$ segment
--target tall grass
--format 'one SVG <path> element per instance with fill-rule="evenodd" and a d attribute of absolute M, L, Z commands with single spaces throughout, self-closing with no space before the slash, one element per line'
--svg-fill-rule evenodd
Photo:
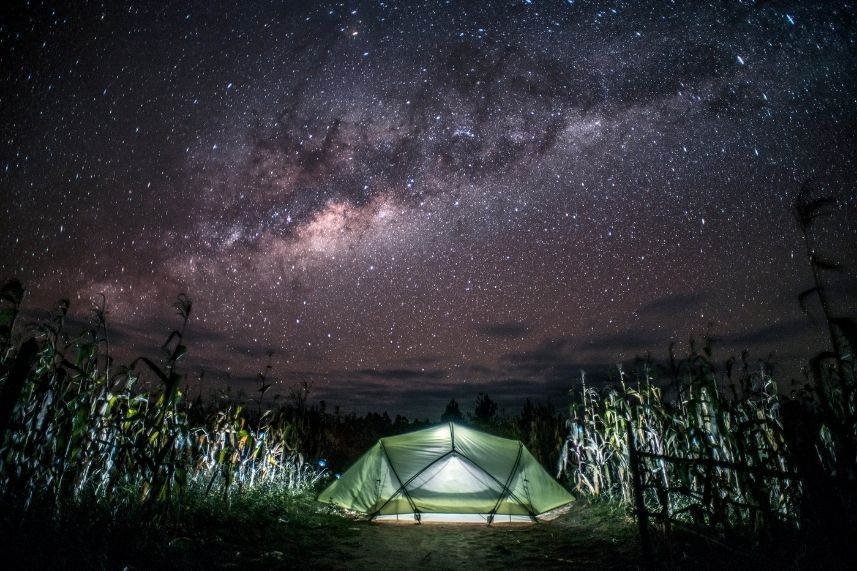
<path fill-rule="evenodd" d="M 633 381 L 620 369 L 618 386 L 599 389 L 586 385 L 584 375 L 573 393 L 568 437 L 563 447 L 559 467 L 577 491 L 586 495 L 615 497 L 630 503 L 633 496 L 628 435 L 629 424 L 637 449 L 662 458 L 645 457 L 641 462 L 649 492 L 645 497 L 650 511 L 669 517 L 722 530 L 746 527 L 757 529 L 765 525 L 767 519 L 790 521 L 797 517 L 802 488 L 799 479 L 790 477 L 795 471 L 782 427 L 781 398 L 771 374 L 764 366 L 752 371 L 747 362 L 736 379 L 723 372 L 721 377 L 706 350 L 692 352 L 688 359 L 674 363 L 678 382 L 666 390 L 676 393 L 670 399 L 664 398 L 664 389 L 656 384 L 652 365 L 643 364 Z"/>
<path fill-rule="evenodd" d="M 64 330 L 69 304 L 61 300 L 49 320 L 34 327 L 32 338 L 16 347 L 12 340 L 24 291 L 16 281 L 3 287 L 0 314 L 0 380 L 5 416 L 0 421 L 0 492 L 5 500 L 26 509 L 34 502 L 59 510 L 85 502 L 97 501 L 117 512 L 127 508 L 140 509 L 157 518 L 179 511 L 187 495 L 231 497 L 247 490 L 276 489 L 278 493 L 298 494 L 310 489 L 326 476 L 323 468 L 306 460 L 297 447 L 301 420 L 288 408 L 256 414 L 252 420 L 242 407 L 230 404 L 218 410 L 207 407 L 200 401 L 188 402 L 180 389 L 185 377 L 180 365 L 188 350 L 183 343 L 193 307 L 187 296 L 179 296 L 175 304 L 180 324 L 162 346 L 163 357 L 159 362 L 142 356 L 126 367 L 114 364 L 110 349 L 105 306 L 94 307 L 89 329 L 72 336 Z M 146 389 L 140 379 L 147 375 L 160 383 L 156 389 Z"/>

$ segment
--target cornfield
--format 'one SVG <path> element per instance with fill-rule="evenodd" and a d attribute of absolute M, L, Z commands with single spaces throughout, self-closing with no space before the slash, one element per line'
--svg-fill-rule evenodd
<path fill-rule="evenodd" d="M 598 389 L 587 385 L 584 373 L 572 393 L 568 431 L 557 468 L 582 495 L 614 497 L 629 504 L 636 502 L 642 531 L 650 514 L 667 526 L 677 524 L 718 536 L 737 535 L 767 540 L 799 533 L 825 552 L 836 553 L 853 544 L 853 532 L 857 527 L 857 385 L 854 370 L 854 352 L 857 347 L 857 319 L 835 314 L 824 276 L 841 269 L 842 264 L 823 257 L 817 248 L 814 224 L 836 201 L 830 197 L 819 197 L 811 180 L 800 189 L 794 207 L 814 285 L 797 296 L 802 310 L 809 315 L 807 301 L 815 296 L 828 331 L 832 350 L 819 352 L 805 367 L 806 384 L 787 395 L 777 386 L 768 363 L 751 366 L 746 354 L 718 368 L 713 359 L 709 339 L 699 347 L 692 341 L 688 358 L 677 361 L 670 346 L 668 363 L 658 366 L 644 359 L 630 378 L 620 366 L 615 385 Z"/>
<path fill-rule="evenodd" d="M 801 308 L 812 295 L 818 297 L 832 346 L 807 362 L 805 385 L 785 396 L 766 362 L 753 367 L 746 357 L 717 366 L 709 343 L 691 346 L 688 358 L 677 360 L 672 350 L 665 366 L 643 360 L 630 375 L 620 366 L 614 385 L 589 385 L 583 372 L 573 391 L 563 437 L 562 418 L 551 406 L 527 404 L 516 419 L 502 417 L 488 395 L 480 395 L 469 421 L 480 428 L 520 439 L 544 462 L 559 453 L 558 472 L 580 495 L 610 497 L 636 506 L 638 518 L 654 517 L 666 526 L 683 525 L 720 536 L 749 536 L 761 541 L 804 535 L 818 548 L 833 552 L 852 545 L 857 523 L 857 395 L 853 353 L 857 343 L 857 321 L 834 315 L 822 276 L 839 265 L 821 257 L 812 242 L 811 223 L 829 199 L 812 199 L 802 191 L 796 206 L 815 286 L 798 295 Z M 229 399 L 215 406 L 186 398 L 181 389 L 187 375 L 181 367 L 188 350 L 184 342 L 192 311 L 191 299 L 181 294 L 174 304 L 180 324 L 162 344 L 162 359 L 138 358 L 125 367 L 114 364 L 104 301 L 93 308 L 88 329 L 74 335 L 65 331 L 69 302 L 60 301 L 49 319 L 28 327 L 18 323 L 25 289 L 14 280 L 0 289 L 0 501 L 25 511 L 35 504 L 56 514 L 95 502 L 114 513 L 143 511 L 155 521 L 180 516 L 183 509 L 199 497 L 229 502 L 245 493 L 266 492 L 297 497 L 316 487 L 328 474 L 323 464 L 306 460 L 338 449 L 346 461 L 383 434 L 403 432 L 429 423 L 373 413 L 360 417 L 327 412 L 324 406 L 308 406 L 306 386 L 291 393 L 292 406 L 252 411 Z M 259 377 L 261 397 L 269 387 L 270 364 Z M 466 421 L 454 399 L 444 412 Z"/>
<path fill-rule="evenodd" d="M 69 304 L 62 300 L 49 320 L 34 327 L 33 336 L 16 348 L 12 341 L 24 290 L 16 281 L 3 287 L 0 333 L 0 495 L 26 509 L 35 502 L 58 510 L 94 500 L 116 511 L 137 506 L 159 518 L 179 509 L 188 493 L 205 496 L 218 494 L 227 499 L 246 490 L 276 489 L 278 493 L 297 494 L 312 488 L 327 475 L 323 468 L 306 460 L 299 451 L 300 423 L 284 410 L 260 412 L 250 425 L 246 411 L 233 403 L 219 409 L 208 409 L 200 401 L 188 402 L 180 389 L 185 376 L 179 368 L 187 349 L 183 343 L 192 308 L 190 299 L 180 295 L 175 304 L 181 326 L 171 333 L 163 347 L 164 359 L 159 363 L 142 356 L 124 368 L 113 365 L 104 305 L 94 308 L 89 330 L 71 337 L 63 330 Z M 140 380 L 145 375 L 157 380 L 161 388 L 147 391 Z"/>
<path fill-rule="evenodd" d="M 764 363 L 754 370 L 746 361 L 739 369 L 733 361 L 718 371 L 707 345 L 700 351 L 693 349 L 689 357 L 667 368 L 675 377 L 667 384 L 658 386 L 654 366 L 645 362 L 632 379 L 620 367 L 616 386 L 598 389 L 587 385 L 584 373 L 572 395 L 567 438 L 563 446 L 558 468 L 576 491 L 584 495 L 614 498 L 631 505 L 634 499 L 633 468 L 641 472 L 644 510 L 665 524 L 684 524 L 720 536 L 748 532 L 752 538 L 769 539 L 785 531 L 810 530 L 831 538 L 831 523 L 846 531 L 856 505 L 853 444 L 857 438 L 857 409 L 853 375 L 841 380 L 834 361 L 815 360 L 813 370 L 819 376 L 814 388 L 804 387 L 788 397 L 782 395 Z M 634 468 L 631 445 L 639 459 Z"/>

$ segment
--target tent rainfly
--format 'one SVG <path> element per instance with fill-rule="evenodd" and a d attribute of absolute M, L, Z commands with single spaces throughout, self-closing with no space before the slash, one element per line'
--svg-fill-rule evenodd
<path fill-rule="evenodd" d="M 521 442 L 494 436 L 453 423 L 441 425 L 397 436 L 382 438 L 339 478 L 320 494 L 318 500 L 368 515 L 372 520 L 439 521 L 492 522 L 532 522 L 541 514 L 570 503 L 572 496 L 548 474 Z"/>

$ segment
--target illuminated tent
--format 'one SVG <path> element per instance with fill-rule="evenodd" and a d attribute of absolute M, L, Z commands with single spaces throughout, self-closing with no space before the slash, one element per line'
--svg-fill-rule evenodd
<path fill-rule="evenodd" d="M 534 521 L 539 515 L 569 503 L 572 499 L 569 493 L 548 474 L 521 442 L 494 436 L 453 423 L 441 425 L 405 434 L 381 439 L 338 479 L 320 494 L 319 501 L 333 504 L 349 510 L 367 514 L 370 519 L 380 520 L 501 522 Z"/>

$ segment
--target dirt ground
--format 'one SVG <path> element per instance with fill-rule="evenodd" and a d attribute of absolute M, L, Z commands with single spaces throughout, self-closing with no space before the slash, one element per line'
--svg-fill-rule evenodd
<path fill-rule="evenodd" d="M 183 571 L 221 569 L 328 569 L 332 570 L 437 569 L 637 569 L 638 551 L 635 526 L 622 508 L 582 501 L 573 503 L 567 513 L 550 522 L 531 524 L 455 524 L 375 523 L 348 519 L 335 513 L 295 507 L 283 512 L 271 506 L 270 512 L 234 510 L 225 516 L 214 513 L 187 519 L 182 529 L 142 530 L 133 526 L 111 527 L 93 523 L 52 528 L 39 519 L 4 519 L 0 535 L 2 569 L 179 569 Z"/>
<path fill-rule="evenodd" d="M 375 523 L 351 520 L 324 510 L 301 509 L 299 504 L 286 512 L 272 505 L 265 511 L 234 510 L 228 514 L 198 514 L 195 519 L 187 519 L 184 529 L 143 530 L 134 526 L 112 527 L 92 523 L 51 528 L 38 519 L 0 518 L 0 567 L 11 570 L 56 569 L 176 569 L 181 571 L 223 569 L 279 570 L 296 569 L 355 570 L 417 569 L 421 571 L 465 568 L 470 569 L 609 570 L 642 569 L 636 525 L 622 506 L 576 499 L 565 514 L 550 522 L 531 524 L 455 524 Z M 661 537 L 655 544 L 654 569 L 690 569 L 694 571 L 751 569 L 758 570 L 790 568 L 767 558 L 737 559 L 725 547 L 692 541 L 680 544 L 677 537 L 665 543 Z"/>
<path fill-rule="evenodd" d="M 419 569 L 423 570 L 467 568 L 476 569 L 506 568 L 515 569 L 633 569 L 638 567 L 638 549 L 633 525 L 623 514 L 579 504 L 552 522 L 533 524 L 505 524 L 490 526 L 474 524 L 402 524 L 351 522 L 347 529 L 349 533 L 329 538 L 328 547 L 325 551 L 311 554 L 306 562 L 311 567 L 327 569 Z"/>
<path fill-rule="evenodd" d="M 269 567 L 306 567 L 316 569 L 345 570 L 413 569 L 426 570 L 472 569 L 605 570 L 643 569 L 636 524 L 620 506 L 578 500 L 562 515 L 552 521 L 543 523 L 486 526 L 477 524 L 397 524 L 350 521 L 337 530 L 332 526 L 318 528 L 317 543 L 301 551 L 297 559 L 284 555 L 282 561 L 267 561 Z M 695 571 L 752 569 L 756 571 L 789 569 L 787 564 L 758 556 L 749 558 L 723 546 L 675 537 L 668 543 L 653 530 L 653 569 L 690 569 Z M 254 561 L 266 564 L 264 557 Z"/>

